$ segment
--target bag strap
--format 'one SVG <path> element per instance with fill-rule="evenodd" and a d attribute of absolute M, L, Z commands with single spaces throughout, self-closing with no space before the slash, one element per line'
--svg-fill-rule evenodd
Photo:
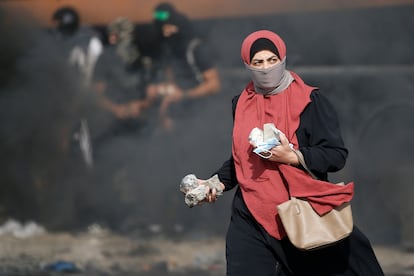
<path fill-rule="evenodd" d="M 300 164 L 309 174 L 313 179 L 318 179 L 315 174 L 313 174 L 307 166 L 304 160 L 303 154 L 298 150 L 296 150 L 292 149 L 292 150 L 297 156 Z M 285 184 L 289 197 L 290 200 L 292 198 L 290 193 L 289 186 L 286 182 Z"/>
<path fill-rule="evenodd" d="M 297 155 L 300 165 L 302 165 L 303 168 L 310 174 L 313 179 L 318 179 L 315 174 L 314 175 L 311 171 L 307 166 L 304 160 L 303 154 L 298 150 L 293 150 L 293 152 Z"/>

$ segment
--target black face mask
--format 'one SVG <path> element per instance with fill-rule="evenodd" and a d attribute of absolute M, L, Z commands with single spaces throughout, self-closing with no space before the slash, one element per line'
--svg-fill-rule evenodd
<path fill-rule="evenodd" d="M 171 52 L 177 55 L 185 55 L 187 50 L 187 48 L 190 42 L 193 37 L 185 35 L 180 30 L 179 32 L 174 34 L 169 37 L 164 37 L 164 41 L 168 48 L 170 48 Z"/>
<path fill-rule="evenodd" d="M 194 37 L 193 29 L 191 23 L 188 18 L 184 15 L 180 13 L 176 12 L 170 12 L 170 16 L 167 20 L 163 21 L 156 21 L 156 26 L 162 36 L 163 40 L 172 51 L 176 53 L 185 54 L 189 41 Z M 178 33 L 173 34 L 169 37 L 163 37 L 162 32 L 162 24 L 170 24 L 174 25 L 178 27 Z"/>
<path fill-rule="evenodd" d="M 183 34 L 179 32 L 177 33 L 170 35 L 172 36 L 166 37 L 164 39 L 165 41 L 170 47 L 175 48 L 185 48 L 186 46 L 186 37 L 182 35 Z"/>

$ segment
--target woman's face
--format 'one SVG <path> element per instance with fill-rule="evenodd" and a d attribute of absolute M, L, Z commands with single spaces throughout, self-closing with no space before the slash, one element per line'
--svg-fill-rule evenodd
<path fill-rule="evenodd" d="M 251 67 L 261 69 L 265 69 L 273 66 L 279 63 L 281 61 L 280 60 L 277 55 L 272 52 L 268 50 L 264 50 L 257 52 L 253 57 L 250 64 Z"/>

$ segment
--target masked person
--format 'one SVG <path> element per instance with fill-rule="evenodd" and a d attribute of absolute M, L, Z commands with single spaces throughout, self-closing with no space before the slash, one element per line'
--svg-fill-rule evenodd
<path fill-rule="evenodd" d="M 79 13 L 75 8 L 68 6 L 64 6 L 57 9 L 53 14 L 51 19 L 53 25 L 52 34 L 55 39 L 55 44 L 60 50 L 67 63 L 69 71 L 73 74 L 76 79 L 76 83 L 80 84 L 78 89 L 72 93 L 74 107 L 72 109 L 73 116 L 75 121 L 66 127 L 62 132 L 62 139 L 65 149 L 70 147 L 81 154 L 88 168 L 93 166 L 92 150 L 88 119 L 88 114 L 92 108 L 94 101 L 88 92 L 90 88 L 91 83 L 97 61 L 103 50 L 103 46 L 99 34 L 91 26 L 81 26 L 81 19 Z"/>
<path fill-rule="evenodd" d="M 52 17 L 52 22 L 55 28 L 55 35 L 62 43 L 63 47 L 67 49 L 68 53 L 68 60 L 71 65 L 78 70 L 84 85 L 89 87 L 95 67 L 96 62 L 103 50 L 103 45 L 99 36 L 92 28 L 84 26 L 80 27 L 80 17 L 78 13 L 74 8 L 65 6 L 60 8 L 55 11 Z"/>
<path fill-rule="evenodd" d="M 172 129 L 172 124 L 170 106 L 174 103 L 182 102 L 184 100 L 192 100 L 214 94 L 219 92 L 221 84 L 218 71 L 212 61 L 212 54 L 206 41 L 202 40 L 199 36 L 195 34 L 193 27 L 187 16 L 176 10 L 174 6 L 168 3 L 162 3 L 155 8 L 154 15 L 154 24 L 161 37 L 162 48 L 161 59 L 157 76 L 151 85 L 148 86 L 147 91 L 148 101 L 151 103 L 158 99 L 161 101 L 160 106 L 159 113 L 162 125 L 166 129 Z"/>
<path fill-rule="evenodd" d="M 134 32 L 134 24 L 128 19 L 124 17 L 119 17 L 108 25 L 107 30 L 109 45 L 105 47 L 103 52 L 97 62 L 96 68 L 93 79 L 93 86 L 98 95 L 99 102 L 102 108 L 111 114 L 117 125 L 127 127 L 138 123 L 137 120 L 140 115 L 143 108 L 143 103 L 142 99 L 145 98 L 145 93 L 140 92 L 144 89 L 144 74 L 145 67 L 143 63 L 144 58 L 141 55 Z"/>
<path fill-rule="evenodd" d="M 287 237 L 275 207 L 289 199 L 288 186 L 290 191 L 310 195 L 322 187 L 320 183 L 303 173 L 304 168 L 299 165 L 298 155 L 302 155 L 308 168 L 321 180 L 327 180 L 328 173 L 338 171 L 344 167 L 348 152 L 344 145 L 335 111 L 330 103 L 317 88 L 309 86 L 294 72 L 286 70 L 286 47 L 284 41 L 276 34 L 267 30 L 260 30 L 252 33 L 244 39 L 241 49 L 241 57 L 252 80 L 239 95 L 233 98 L 233 107 L 234 121 L 232 147 L 232 156 L 216 172 L 221 183 L 221 188 L 227 191 L 237 186 L 232 205 L 232 213 L 226 239 L 227 275 L 241 276 L 260 275 L 363 275 L 377 276 L 384 275 L 368 239 L 355 226 L 350 236 L 335 244 L 325 248 L 312 251 L 302 251 L 293 246 Z M 248 140 L 251 130 L 272 122 L 280 131 L 280 145 L 276 145 L 265 153 L 259 154 Z M 216 201 L 216 190 L 212 189 L 207 194 L 207 202 Z M 335 197 L 338 186 L 325 183 L 330 186 L 325 190 Z"/>

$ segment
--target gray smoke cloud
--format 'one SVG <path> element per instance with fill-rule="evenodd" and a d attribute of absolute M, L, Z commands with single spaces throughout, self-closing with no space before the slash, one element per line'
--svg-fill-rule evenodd
<path fill-rule="evenodd" d="M 93 223 L 99 223 L 117 230 L 145 230 L 151 225 L 158 225 L 168 230 L 191 229 L 211 224 L 205 218 L 224 220 L 230 209 L 219 206 L 230 202 L 230 197 L 209 208 L 198 208 L 190 212 L 179 189 L 180 178 L 189 173 L 195 173 L 201 178 L 207 178 L 230 154 L 231 113 L 228 95 L 221 95 L 199 104 L 199 110 L 192 108 L 191 117 L 176 118 L 176 129 L 172 134 L 159 129 L 156 108 L 145 115 L 149 119 L 139 127 L 116 133 L 113 128 L 114 120 L 108 120 L 97 107 L 95 99 L 91 92 L 83 88 L 79 77 L 67 63 L 67 55 L 49 33 L 27 17 L 11 16 L 4 19 L 9 23 L 0 25 L 1 31 L 9 34 L 2 41 L 1 48 L 2 56 L 10 58 L 2 60 L 0 107 L 2 113 L 0 130 L 1 136 L 2 190 L 0 204 L 3 218 L 12 217 L 23 220 L 35 220 L 51 229 L 71 229 L 83 227 Z M 84 163 L 78 145 L 73 136 L 81 118 L 87 118 L 90 126 L 94 156 L 94 167 L 90 170 Z M 210 227 L 209 231 L 224 231 L 225 223 Z"/>
<path fill-rule="evenodd" d="M 46 222 L 52 225 L 66 214 L 60 211 L 66 199 L 70 198 L 77 186 L 72 183 L 62 184 L 71 177 L 71 182 L 75 182 L 77 167 L 73 162 L 69 162 L 68 149 L 71 142 L 70 132 L 75 126 L 75 119 L 87 100 L 79 84 L 78 78 L 68 66 L 63 53 L 49 34 L 43 30 L 26 14 L 17 14 L 1 11 L 2 23 L 0 29 L 4 34 L 1 45 L 2 58 L 1 65 L 1 126 L 2 176 L 2 195 L 1 206 L 5 216 L 14 216 L 20 219 L 32 219 Z"/>
<path fill-rule="evenodd" d="M 0 203 L 2 216 L 13 216 L 24 219 L 36 219 L 50 227 L 62 228 L 79 227 L 95 222 L 102 223 L 121 230 L 147 229 L 149 225 L 159 224 L 166 229 L 182 229 L 224 233 L 230 214 L 231 192 L 223 195 L 214 205 L 188 209 L 179 188 L 180 178 L 189 173 L 194 173 L 201 178 L 208 178 L 231 153 L 231 98 L 242 90 L 248 80 L 240 60 L 240 45 L 245 36 L 258 29 L 270 29 L 280 34 L 285 40 L 288 50 L 287 59 L 288 67 L 299 74 L 310 84 L 319 87 L 337 109 L 345 142 L 351 152 L 345 170 L 331 176 L 332 180 L 356 181 L 356 195 L 353 202 L 356 222 L 375 243 L 402 243 L 413 240 L 410 221 L 414 221 L 409 203 L 413 193 L 409 183 L 414 162 L 410 143 L 413 132 L 411 122 L 414 112 L 412 101 L 414 56 L 412 52 L 414 20 L 412 16 L 413 6 L 358 10 L 254 17 L 201 20 L 194 22 L 215 49 L 223 86 L 220 94 L 197 104 L 186 116 L 176 118 L 176 129 L 172 134 L 160 131 L 156 122 L 156 109 L 146 114 L 147 122 L 133 132 L 114 133 L 106 131 L 111 122 L 103 122 L 96 133 L 108 133 L 94 141 L 95 165 L 93 171 L 87 170 L 78 155 L 68 153 L 61 143 L 69 137 L 65 126 L 75 127 L 78 117 L 85 115 L 97 120 L 93 101 L 79 86 L 76 78 L 67 67 L 61 54 L 44 34 L 33 25 L 14 20 L 11 28 L 1 23 L 0 31 L 5 33 L 7 38 L 0 41 L 2 56 L 0 73 L 1 150 L 2 182 Z"/>

